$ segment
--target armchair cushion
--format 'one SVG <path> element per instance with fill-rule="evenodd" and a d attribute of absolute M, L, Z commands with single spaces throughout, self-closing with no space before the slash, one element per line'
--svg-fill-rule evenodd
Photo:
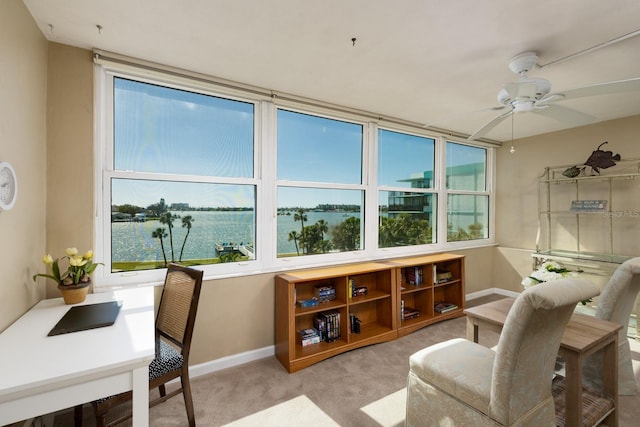
<path fill-rule="evenodd" d="M 453 396 L 488 415 L 493 366 L 495 357 L 495 351 L 478 344 L 459 338 L 439 343 L 414 353 L 410 358 L 410 368 L 413 373 L 424 381 L 435 385 L 442 391 Z M 470 365 L 474 369 L 469 369 Z"/>

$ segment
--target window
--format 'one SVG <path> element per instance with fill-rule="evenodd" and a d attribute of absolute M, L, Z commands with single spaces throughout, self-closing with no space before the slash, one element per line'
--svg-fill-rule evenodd
<path fill-rule="evenodd" d="M 450 142 L 446 143 L 446 177 L 447 199 L 447 241 L 460 241 L 482 239 L 488 238 L 489 204 L 489 195 L 486 190 L 487 149 Z"/>
<path fill-rule="evenodd" d="M 435 193 L 434 178 L 435 139 L 380 129 L 378 133 L 378 175 L 379 190 L 378 246 L 382 248 L 436 243 L 436 239 L 437 197 Z"/>
<path fill-rule="evenodd" d="M 164 276 L 164 267 L 171 261 L 200 266 L 208 279 L 301 267 L 379 259 L 393 254 L 407 255 L 491 244 L 490 221 L 493 204 L 491 188 L 493 149 L 449 141 L 416 127 L 369 122 L 359 112 L 349 113 L 326 106 L 314 106 L 225 85 L 147 70 L 138 76 L 130 68 L 111 63 L 97 68 L 97 175 L 96 259 L 105 264 L 94 277 L 96 285 L 118 285 L 160 281 Z"/>
<path fill-rule="evenodd" d="M 114 76 L 112 80 L 113 120 L 112 157 L 106 160 L 105 175 L 109 188 L 105 205 L 110 207 L 110 222 L 105 229 L 109 250 L 106 264 L 111 273 L 127 272 L 165 268 L 168 262 L 180 262 L 187 265 L 204 265 L 255 259 L 256 231 L 256 182 L 254 178 L 254 104 L 122 78 Z"/>
<path fill-rule="evenodd" d="M 364 225 L 364 189 L 362 185 L 363 125 L 285 110 L 277 109 L 277 256 L 281 258 L 334 253 L 364 249 L 363 229 Z"/>

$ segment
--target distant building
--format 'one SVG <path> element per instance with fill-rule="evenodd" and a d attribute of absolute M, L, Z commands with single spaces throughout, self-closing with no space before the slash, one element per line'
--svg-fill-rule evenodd
<path fill-rule="evenodd" d="M 415 214 L 414 218 L 426 219 L 430 221 L 435 213 L 435 197 L 431 194 L 421 194 L 408 191 L 390 191 L 388 195 L 388 217 L 393 218 L 403 213 Z M 485 188 L 485 164 L 481 162 L 448 167 L 446 175 L 446 188 L 453 190 L 471 190 Z M 449 200 L 448 211 L 451 215 L 456 216 L 459 223 L 456 225 L 465 228 L 472 224 L 484 222 L 484 209 L 478 208 L 476 197 L 457 197 Z M 398 182 L 409 182 L 411 188 L 433 188 L 433 171 L 425 171 L 421 174 L 415 174 L 410 177 Z M 432 207 L 431 199 L 434 203 Z"/>
<path fill-rule="evenodd" d="M 130 222 L 132 217 L 131 214 L 119 212 L 112 212 L 111 215 L 111 221 L 114 222 Z"/>
<path fill-rule="evenodd" d="M 181 211 L 188 210 L 191 208 L 190 207 L 189 203 L 172 203 L 170 206 L 170 210 L 175 211 Z"/>

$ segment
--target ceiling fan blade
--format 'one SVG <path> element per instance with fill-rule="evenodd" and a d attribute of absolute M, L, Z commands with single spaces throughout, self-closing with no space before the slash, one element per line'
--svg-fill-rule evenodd
<path fill-rule="evenodd" d="M 572 89 L 558 93 L 551 93 L 541 98 L 538 104 L 545 104 L 558 101 L 578 98 L 592 96 L 602 95 L 625 92 L 640 90 L 640 78 L 630 79 L 610 82 Z"/>
<path fill-rule="evenodd" d="M 520 97 L 526 97 L 531 99 L 535 97 L 536 93 L 536 86 L 535 82 L 514 82 L 512 83 L 508 83 L 502 86 L 509 95 L 510 99 L 514 100 Z"/>
<path fill-rule="evenodd" d="M 495 107 L 485 108 L 468 112 L 466 112 L 443 118 L 437 120 L 423 125 L 424 128 L 436 127 L 443 124 L 453 122 L 457 120 L 474 114 L 479 113 L 490 111 L 498 111 L 508 107 L 506 106 L 497 106 Z"/>
<path fill-rule="evenodd" d="M 494 128 L 501 122 L 511 114 L 512 114 L 513 110 L 511 108 L 508 112 L 503 113 L 489 121 L 473 134 L 468 137 L 466 141 L 472 141 L 483 137 Z"/>
<path fill-rule="evenodd" d="M 553 104 L 554 105 L 547 105 L 541 108 L 535 108 L 533 111 L 546 117 L 576 126 L 580 126 L 595 122 L 597 118 L 573 109 Z"/>

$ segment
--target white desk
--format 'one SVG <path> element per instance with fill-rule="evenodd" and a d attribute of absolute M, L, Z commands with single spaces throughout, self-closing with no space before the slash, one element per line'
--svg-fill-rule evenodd
<path fill-rule="evenodd" d="M 48 333 L 71 306 L 65 305 L 61 298 L 42 300 L 0 335 L 0 426 L 70 407 L 133 389 L 133 426 L 148 426 L 148 366 L 155 356 L 154 333 L 154 300 L 152 287 L 103 293 L 90 294 L 82 305 L 115 300 L 124 301 L 114 326 L 48 337 Z"/>

